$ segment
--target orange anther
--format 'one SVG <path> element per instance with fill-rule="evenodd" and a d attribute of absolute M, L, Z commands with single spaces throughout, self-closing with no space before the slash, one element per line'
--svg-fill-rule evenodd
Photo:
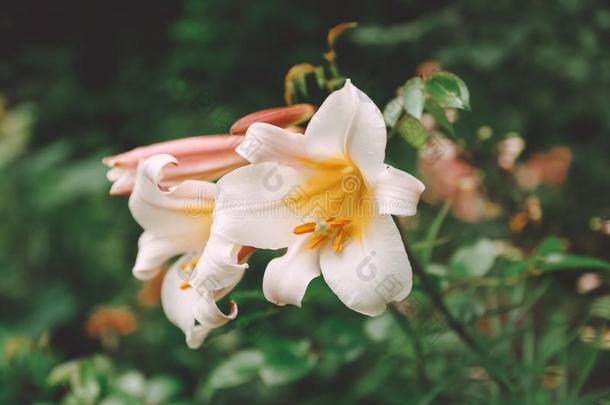
<path fill-rule="evenodd" d="M 180 289 L 183 290 L 185 290 L 191 288 L 191 285 L 186 281 L 185 281 L 180 285 Z"/>
<path fill-rule="evenodd" d="M 294 228 L 293 232 L 298 235 L 301 234 L 310 233 L 314 231 L 316 227 L 316 223 L 306 223 L 304 224 L 298 225 L 298 226 Z"/>

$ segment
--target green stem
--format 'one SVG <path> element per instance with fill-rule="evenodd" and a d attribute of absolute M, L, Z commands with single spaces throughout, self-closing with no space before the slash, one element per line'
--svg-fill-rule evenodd
<path fill-rule="evenodd" d="M 424 350 L 418 335 L 411 325 L 408 319 L 406 319 L 395 304 L 390 306 L 392 315 L 394 316 L 401 328 L 412 342 L 416 360 L 416 366 L 419 382 L 426 392 L 429 387 L 429 379 L 425 367 Z"/>
<path fill-rule="evenodd" d="M 449 201 L 446 201 L 442 207 L 433 221 L 428 231 L 426 238 L 426 242 L 431 243 L 428 247 L 424 249 L 421 255 L 422 261 L 426 266 L 430 261 L 435 244 L 433 243 L 438 236 L 441 227 L 449 211 L 451 204 Z"/>
<path fill-rule="evenodd" d="M 423 289 L 429 296 L 432 302 L 444 317 L 447 325 L 473 353 L 477 355 L 482 365 L 486 370 L 490 377 L 496 381 L 500 387 L 507 391 L 513 391 L 514 389 L 512 385 L 502 370 L 496 364 L 497 360 L 489 357 L 487 352 L 481 347 L 474 337 L 469 334 L 462 325 L 451 313 L 445 303 L 439 291 L 415 258 L 409 254 L 409 246 L 403 233 L 401 231 L 401 237 L 411 261 L 411 266 L 414 274 L 419 277 Z M 397 226 L 400 228 L 397 221 Z"/>

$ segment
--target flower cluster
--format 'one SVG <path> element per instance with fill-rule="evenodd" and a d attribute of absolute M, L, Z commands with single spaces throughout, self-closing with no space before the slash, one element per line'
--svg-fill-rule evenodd
<path fill-rule="evenodd" d="M 189 347 L 199 347 L 209 332 L 238 316 L 237 304 L 232 301 L 226 314 L 215 304 L 238 284 L 248 266 L 245 260 L 254 249 L 287 249 L 286 255 L 269 261 L 263 279 L 263 293 L 268 300 L 279 305 L 291 304 L 300 306 L 309 282 L 320 274 L 343 303 L 357 312 L 371 316 L 382 314 L 389 302 L 403 300 L 411 291 L 412 275 L 408 257 L 392 215 L 414 216 L 424 184 L 410 174 L 384 164 L 387 133 L 383 115 L 369 97 L 347 80 L 342 88 L 332 93 L 314 115 L 312 106 L 301 104 L 253 113 L 239 120 L 232 126 L 230 135 L 187 138 L 140 148 L 103 160 L 111 168 L 107 177 L 114 182 L 111 194 L 130 194 L 129 206 L 134 218 L 144 230 L 139 241 L 139 251 L 133 270 L 136 279 L 147 280 L 158 278 L 167 262 L 179 255 L 166 272 L 161 285 L 161 302 L 168 319 L 183 330 Z M 298 125 L 310 119 L 304 132 Z M 217 183 L 209 182 L 220 177 Z"/>

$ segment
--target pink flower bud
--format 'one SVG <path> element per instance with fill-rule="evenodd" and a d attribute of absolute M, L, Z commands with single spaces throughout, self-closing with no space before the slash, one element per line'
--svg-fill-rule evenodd
<path fill-rule="evenodd" d="M 315 111 L 315 106 L 308 104 L 297 104 L 288 106 L 267 109 L 251 113 L 237 120 L 231 127 L 229 132 L 233 135 L 241 135 L 245 134 L 250 125 L 256 122 L 268 123 L 283 128 L 295 126 L 311 118 Z"/>
<path fill-rule="evenodd" d="M 116 195 L 128 195 L 132 192 L 137 167 L 140 162 L 154 155 L 161 154 L 170 154 L 177 158 L 180 163 L 179 165 L 169 165 L 163 169 L 161 183 L 168 186 L 186 179 L 214 180 L 238 167 L 248 163 L 234 151 L 243 138 L 242 136 L 222 135 L 211 135 L 185 138 L 163 142 L 137 148 L 121 154 L 104 158 L 102 162 L 111 168 L 106 175 L 113 184 L 109 194 Z"/>

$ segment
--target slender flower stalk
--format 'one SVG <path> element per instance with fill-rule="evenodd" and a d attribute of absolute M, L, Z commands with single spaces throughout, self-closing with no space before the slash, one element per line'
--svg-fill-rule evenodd
<path fill-rule="evenodd" d="M 420 281 L 422 287 L 433 303 L 446 320 L 447 325 L 458 337 L 480 360 L 483 366 L 494 380 L 505 390 L 509 392 L 515 390 L 505 374 L 505 371 L 497 364 L 497 360 L 490 357 L 486 351 L 452 314 L 445 303 L 443 298 L 433 281 L 430 279 L 425 271 L 414 257 L 411 257 L 411 263 L 413 271 Z M 409 252 L 409 244 L 402 231 L 400 234 L 405 247 Z"/>

